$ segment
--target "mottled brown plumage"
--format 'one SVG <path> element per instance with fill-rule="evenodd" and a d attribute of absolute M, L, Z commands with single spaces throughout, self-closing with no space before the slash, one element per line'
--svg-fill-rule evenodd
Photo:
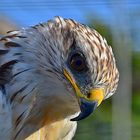
<path fill-rule="evenodd" d="M 4 121 L 7 117 L 7 123 L 0 126 L 0 137 L 6 140 L 19 140 L 23 139 L 34 140 L 46 140 L 70 140 L 74 135 L 77 123 L 69 120 L 78 115 L 82 109 L 79 104 L 79 100 L 85 104 L 92 105 L 92 102 L 97 102 L 96 107 L 100 104 L 102 100 L 107 98 L 114 94 L 116 90 L 119 78 L 118 70 L 117 70 L 114 56 L 111 48 L 106 41 L 97 31 L 75 21 L 71 19 L 64 19 L 60 17 L 56 17 L 55 19 L 29 28 L 18 31 L 9 32 L 8 34 L 0 39 L 0 114 L 2 111 L 4 115 L 0 115 L 0 122 Z"/>

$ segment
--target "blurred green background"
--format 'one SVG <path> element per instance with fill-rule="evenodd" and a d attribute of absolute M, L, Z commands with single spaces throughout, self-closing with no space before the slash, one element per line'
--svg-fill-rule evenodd
<path fill-rule="evenodd" d="M 39 1 L 35 0 L 20 0 L 22 1 L 14 0 L 1 0 L 0 9 L 0 34 L 3 35 L 9 30 L 25 27 L 29 25 L 37 24 L 39 22 L 46 21 L 52 18 L 57 15 L 67 18 L 71 18 L 88 25 L 89 26 L 96 29 L 102 35 L 106 38 L 108 42 L 113 48 L 119 69 L 120 73 L 120 80 L 118 89 L 115 95 L 109 99 L 103 102 L 90 117 L 82 121 L 78 122 L 78 129 L 76 134 L 73 140 L 140 140 L 140 0 L 104 0 L 94 1 L 86 0 L 88 1 L 80 0 L 43 0 Z"/>

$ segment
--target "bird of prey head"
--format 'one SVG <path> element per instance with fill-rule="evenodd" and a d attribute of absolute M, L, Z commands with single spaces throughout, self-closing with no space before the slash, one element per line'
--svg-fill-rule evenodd
<path fill-rule="evenodd" d="M 3 88 L 6 88 L 6 96 L 10 105 L 11 110 L 12 128 L 12 137 L 16 139 L 25 138 L 34 132 L 40 129 L 44 126 L 50 125 L 56 122 L 68 119 L 70 122 L 82 120 L 88 116 L 100 105 L 102 101 L 115 93 L 118 84 L 119 76 L 112 49 L 107 43 L 105 39 L 95 30 L 90 28 L 71 19 L 64 19 L 60 17 L 56 17 L 55 19 L 29 28 L 18 31 L 9 32 L 7 36 L 1 38 L 2 45 L 0 52 L 1 55 L 0 60 L 0 71 L 4 72 L 0 75 L 1 79 L 0 84 Z"/>

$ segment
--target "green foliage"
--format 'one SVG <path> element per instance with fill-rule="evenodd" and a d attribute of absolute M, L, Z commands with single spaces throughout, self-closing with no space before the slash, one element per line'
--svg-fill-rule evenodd
<path fill-rule="evenodd" d="M 140 74 L 140 52 L 133 52 L 132 62 L 134 62 L 132 64 L 133 72 L 136 73 Z"/>

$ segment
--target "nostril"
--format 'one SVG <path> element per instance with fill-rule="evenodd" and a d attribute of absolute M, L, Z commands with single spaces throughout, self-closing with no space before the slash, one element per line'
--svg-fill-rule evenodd
<path fill-rule="evenodd" d="M 91 97 L 91 93 L 88 93 L 87 96 L 87 98 L 90 98 Z"/>

